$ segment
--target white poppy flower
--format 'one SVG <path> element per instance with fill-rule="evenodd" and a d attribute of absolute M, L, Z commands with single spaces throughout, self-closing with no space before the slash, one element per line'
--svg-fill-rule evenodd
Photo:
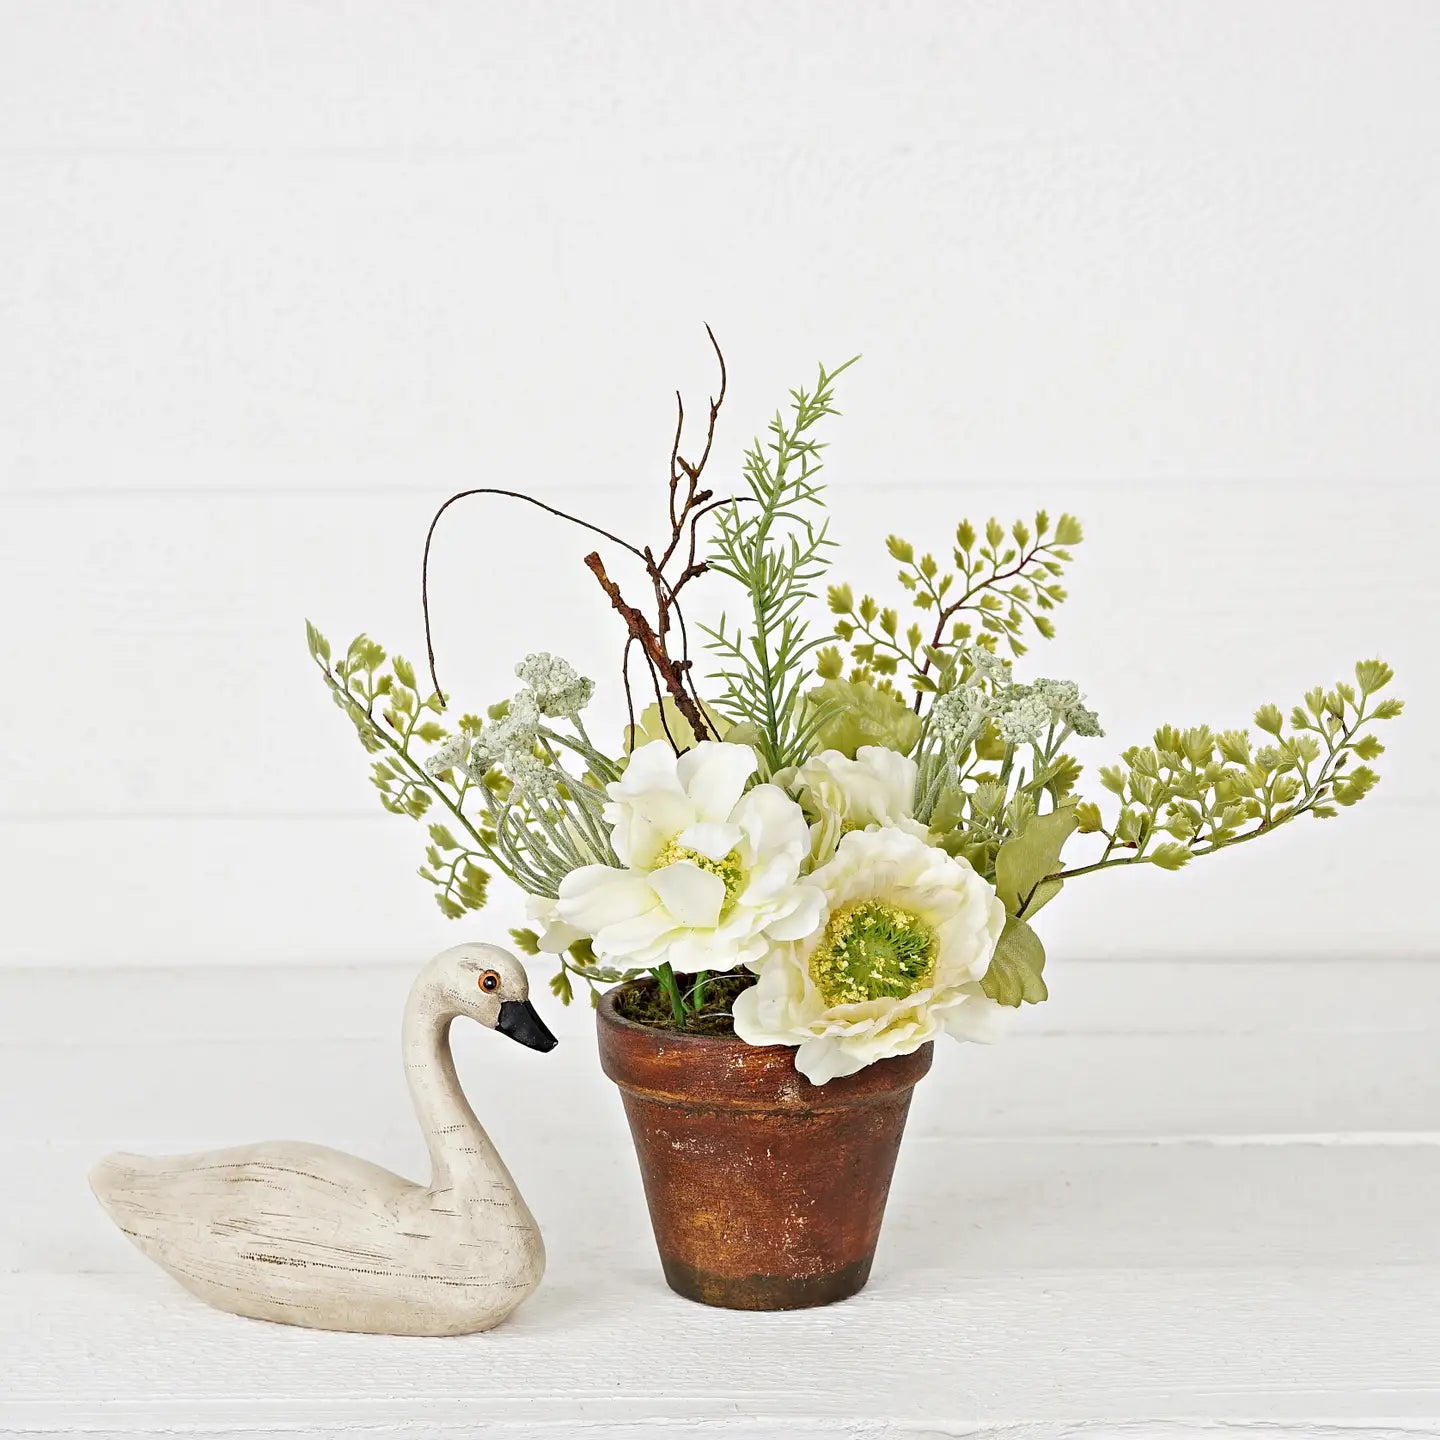
<path fill-rule="evenodd" d="M 706 741 L 677 758 L 664 741 L 637 748 L 622 778 L 610 784 L 604 814 L 621 868 L 594 864 L 572 871 L 561 884 L 554 912 L 559 920 L 590 937 L 598 958 L 624 968 L 653 968 L 667 962 L 680 973 L 758 963 L 776 943 L 801 939 L 817 928 L 825 907 L 822 893 L 799 879 L 811 842 L 803 811 L 779 786 L 766 784 L 744 791 L 758 764 L 750 747 Z"/>
<path fill-rule="evenodd" d="M 928 829 L 913 818 L 918 769 L 914 760 L 884 746 L 861 746 L 852 760 L 836 749 L 822 751 L 792 773 L 791 788 L 798 788 L 805 811 L 812 816 L 812 861 L 818 865 L 831 859 L 843 835 L 853 830 L 891 825 L 924 839 Z"/>
<path fill-rule="evenodd" d="M 1007 1015 L 980 987 L 1005 921 L 1005 909 L 992 888 L 965 862 L 896 827 L 845 834 L 833 859 L 809 878 L 827 894 L 828 914 L 824 928 L 795 943 L 777 947 L 759 969 L 758 984 L 738 996 L 733 1007 L 736 1033 L 748 1043 L 796 1045 L 796 1068 L 816 1085 L 855 1072 L 878 1059 L 911 1053 L 943 1031 L 970 1040 L 997 1039 Z"/>
<path fill-rule="evenodd" d="M 537 947 L 540 952 L 557 955 L 566 952 L 573 943 L 586 937 L 583 932 L 568 924 L 559 917 L 556 901 L 548 897 L 529 894 L 526 898 L 527 918 L 534 922 L 538 930 Z"/>

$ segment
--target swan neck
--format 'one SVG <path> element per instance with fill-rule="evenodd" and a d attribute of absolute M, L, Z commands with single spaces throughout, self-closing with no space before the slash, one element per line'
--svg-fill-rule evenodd
<path fill-rule="evenodd" d="M 470 1105 L 459 1083 L 448 1035 L 456 1013 L 422 977 L 412 991 L 406 1007 L 403 1032 L 406 1071 L 410 1092 L 431 1158 L 433 1190 L 447 1189 L 514 1192 L 510 1175 Z"/>

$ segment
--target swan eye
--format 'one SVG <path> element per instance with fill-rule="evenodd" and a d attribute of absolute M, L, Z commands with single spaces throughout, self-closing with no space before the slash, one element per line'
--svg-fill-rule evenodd
<path fill-rule="evenodd" d="M 497 991 L 501 983 L 499 974 L 492 970 L 486 970 L 479 978 L 478 985 L 484 992 L 491 993 Z"/>

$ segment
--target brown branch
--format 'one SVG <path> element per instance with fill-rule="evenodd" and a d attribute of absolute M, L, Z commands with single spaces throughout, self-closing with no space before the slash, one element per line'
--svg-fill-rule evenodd
<path fill-rule="evenodd" d="M 631 639 L 639 644 L 659 680 L 691 727 L 697 739 L 702 740 L 711 737 L 710 727 L 699 705 L 686 687 L 686 676 L 691 664 L 688 660 L 675 660 L 668 653 L 661 636 L 645 614 L 625 601 L 618 586 L 608 575 L 598 552 L 590 552 L 584 561 L 608 596 L 613 606 L 625 622 Z M 661 705 L 663 717 L 663 696 L 656 693 Z"/>
<path fill-rule="evenodd" d="M 698 556 L 698 521 L 726 500 L 715 500 L 713 490 L 701 486 L 701 477 L 712 452 L 718 417 L 729 387 L 726 362 L 710 326 L 705 329 L 718 361 L 720 376 L 718 392 L 710 398 L 704 446 L 698 458 L 692 462 L 680 454 L 685 418 L 683 399 L 677 391 L 677 421 L 670 454 L 669 507 L 670 534 L 658 558 L 651 546 L 638 547 L 605 529 L 520 491 L 486 487 L 465 490 L 449 497 L 436 511 L 427 530 L 422 561 L 421 594 L 427 657 L 432 682 L 444 705 L 437 673 L 431 628 L 428 575 L 432 543 L 440 519 L 452 504 L 471 495 L 494 495 L 518 499 L 602 537 L 642 561 L 654 595 L 654 620 L 625 600 L 617 584 L 608 575 L 597 551 L 584 559 L 626 624 L 628 636 L 622 660 L 622 675 L 632 732 L 636 724 L 628 664 L 630 647 L 638 642 L 651 674 L 665 732 L 677 754 L 683 750 L 665 721 L 663 701 L 668 693 L 700 742 L 716 736 L 694 686 L 685 618 L 679 604 L 679 591 L 709 568 Z M 680 573 L 673 581 L 665 571 L 684 545 Z M 669 650 L 672 623 L 680 637 L 680 656 L 674 658 Z"/>

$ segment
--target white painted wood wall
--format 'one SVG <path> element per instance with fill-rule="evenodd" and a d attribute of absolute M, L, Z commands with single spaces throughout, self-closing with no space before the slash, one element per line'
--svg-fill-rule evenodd
<path fill-rule="evenodd" d="M 1439 798 L 1433 530 L 1440 513 L 1440 10 L 1425 0 L 1082 0 L 1071 5 L 631 0 L 621 5 L 0 0 L 0 624 L 9 698 L 0 710 L 0 1429 L 395 1425 L 397 1434 L 473 1425 L 484 1390 L 473 1352 L 285 1351 L 283 1340 L 232 1341 L 109 1244 L 79 1178 L 111 1146 L 262 1139 L 290 1116 L 302 1135 L 385 1157 L 404 1131 L 386 1020 L 405 968 L 464 935 L 499 935 L 519 908 L 501 895 L 491 918 L 451 925 L 415 876 L 422 834 L 385 813 L 302 648 L 301 618 L 341 641 L 361 628 L 419 659 L 418 548 L 433 505 L 453 488 L 518 484 L 641 538 L 664 516 L 661 490 L 677 384 L 698 411 L 712 378 L 701 322 L 714 324 L 732 365 L 716 475 L 732 474 L 741 447 L 815 362 L 865 352 L 846 377 L 830 455 L 839 575 L 885 584 L 886 531 L 936 542 L 964 515 L 1075 511 L 1086 523 L 1057 640 L 1033 652 L 1036 672 L 1080 678 L 1111 736 L 1086 748 L 1100 765 L 1159 722 L 1241 724 L 1260 701 L 1287 706 L 1359 656 L 1382 652 L 1398 670 L 1408 716 L 1390 729 L 1376 796 L 1332 825 L 1296 828 L 1186 872 L 1102 875 L 1076 885 L 1043 916 L 1058 997 L 1011 1051 L 949 1057 L 898 1225 L 890 1287 L 867 1309 L 807 1321 L 810 1389 L 776 1361 L 732 1412 L 713 1373 L 677 1407 L 636 1367 L 570 1372 L 575 1352 L 632 1354 L 687 1326 L 700 1347 L 736 1341 L 717 1318 L 665 1305 L 653 1283 L 627 1155 L 577 1148 L 574 1172 L 598 1187 L 613 1242 L 581 1239 L 592 1214 L 554 1164 L 552 1086 L 571 1071 L 475 1053 L 514 1081 L 520 1113 L 541 1128 L 527 1158 L 524 1127 L 496 1121 L 543 1225 L 557 1236 L 550 1277 L 504 1352 L 555 1407 L 530 1412 L 512 1386 L 494 1410 L 512 1431 L 734 1417 L 729 1434 L 967 1425 L 1154 1427 L 1257 1419 L 1294 1434 L 1315 1423 L 1415 1431 L 1440 1416 L 1432 816 Z M 437 642 L 447 684 L 469 705 L 498 699 L 530 649 L 583 660 L 618 727 L 612 661 L 619 635 L 580 560 L 587 542 L 498 502 L 461 507 L 436 547 Z M 965 1375 L 959 1388 L 825 1399 L 826 1336 L 862 1316 L 943 1314 L 936 1373 Z M 567 1042 L 555 1065 L 586 1065 L 580 1117 L 610 1144 L 618 1109 L 589 1064 L 589 1016 L 548 1014 Z M 142 1359 L 199 1337 L 189 1382 Z M 1018 1357 L 1029 1346 L 1053 1362 L 1046 1399 Z M 246 1400 L 245 1374 L 279 1376 L 282 1397 Z"/>

